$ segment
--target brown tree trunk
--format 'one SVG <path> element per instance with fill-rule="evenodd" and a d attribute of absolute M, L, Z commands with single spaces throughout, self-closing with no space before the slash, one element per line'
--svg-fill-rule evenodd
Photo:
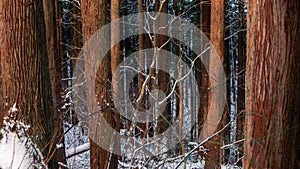
<path fill-rule="evenodd" d="M 299 25 L 296 24 L 299 19 L 299 2 L 296 0 L 284 1 L 286 0 L 269 0 L 265 1 L 248 1 L 247 46 L 246 106 L 245 127 L 245 140 L 244 169 L 253 168 L 257 169 L 262 168 L 270 168 L 274 169 L 289 168 L 296 168 L 296 141 L 296 131 L 299 124 L 299 105 L 296 104 L 299 97 L 299 92 L 295 90 L 299 84 L 300 60 L 299 45 L 297 41 L 299 42 Z"/>
<path fill-rule="evenodd" d="M 166 34 L 167 30 L 166 28 L 161 28 L 166 26 L 168 22 L 168 18 L 163 16 L 162 16 L 157 18 L 159 18 L 159 20 L 155 26 L 155 30 L 160 30 L 154 36 L 154 46 L 168 51 L 169 46 L 167 45 L 169 44 L 165 44 L 168 40 L 169 37 L 159 34 Z M 160 117 L 159 117 L 156 131 L 159 133 L 163 133 L 168 128 L 170 121 L 171 114 L 170 113 L 170 103 L 166 103 L 166 106 L 164 111 Z M 169 89 L 170 85 L 168 84 L 170 83 L 169 76 L 166 72 L 159 70 L 156 77 L 157 77 L 157 81 L 152 84 L 153 86 L 157 85 L 159 89 L 166 93 L 167 96 Z M 166 14 L 168 13 L 168 0 L 164 1 L 155 0 L 155 12 Z M 167 56 L 165 56 L 161 53 L 158 53 L 159 57 L 159 61 L 161 65 L 166 65 L 166 67 L 168 63 Z"/>
<path fill-rule="evenodd" d="M 64 140 L 63 117 L 63 113 L 60 109 L 63 105 L 63 100 L 60 94 L 63 92 L 62 87 L 62 80 L 64 72 L 63 65 L 63 54 L 61 44 L 61 22 L 59 22 L 60 17 L 60 13 L 58 1 L 53 1 L 43 0 L 44 14 L 46 30 L 47 47 L 49 64 L 50 74 L 51 90 L 53 106 L 55 126 L 54 128 L 55 134 L 53 137 L 53 141 L 50 145 L 50 149 L 54 149 L 56 153 L 55 156 L 56 160 L 61 162 L 66 163 L 65 154 L 64 148 L 57 149 L 55 144 L 64 144 Z M 49 151 L 49 155 L 51 155 L 52 151 Z"/>
<path fill-rule="evenodd" d="M 220 67 L 216 66 L 216 59 L 220 59 L 223 64 L 224 62 L 224 22 L 225 4 L 225 0 L 211 0 L 211 12 L 210 33 L 210 37 L 211 47 L 209 61 L 209 76 L 213 76 L 209 78 L 209 89 L 207 107 L 208 105 L 207 113 L 210 112 L 216 114 L 215 116 L 206 114 L 203 115 L 208 123 L 207 127 L 203 126 L 203 133 L 204 138 L 210 136 L 205 134 L 206 133 L 212 134 L 220 128 L 217 126 L 217 130 L 213 131 L 214 126 L 210 126 L 211 121 L 215 121 L 219 113 L 224 110 L 219 106 L 214 109 L 213 104 L 218 104 L 222 99 L 223 95 L 220 93 L 220 96 L 218 96 L 217 100 L 213 100 L 211 92 L 218 92 L 221 86 L 223 85 L 221 81 L 215 80 L 220 78 L 218 73 L 215 74 L 215 72 L 219 72 Z M 204 147 L 208 148 L 209 150 L 206 156 L 206 161 L 205 168 L 209 169 L 214 168 L 221 168 L 221 140 L 220 136 L 214 136 L 211 140 L 204 144 Z M 215 110 L 211 111 L 213 109 Z M 220 91 L 221 92 L 225 91 Z"/>
<path fill-rule="evenodd" d="M 94 63 L 98 62 L 92 58 L 97 58 L 88 55 L 84 55 L 85 64 L 86 82 L 86 86 L 94 86 L 95 83 L 95 91 L 87 90 L 87 101 L 89 106 L 88 108 L 90 112 L 94 112 L 99 110 L 97 106 L 102 107 L 102 110 L 108 110 L 107 106 L 111 101 L 110 91 L 111 87 L 109 83 L 111 76 L 111 68 L 110 64 L 109 57 L 105 57 L 100 64 L 96 75 L 96 79 L 93 78 L 95 75 L 94 69 L 95 71 Z M 117 158 L 113 154 L 113 156 L 107 151 L 97 145 L 101 139 L 99 136 L 104 133 L 99 133 L 100 130 L 98 122 L 100 122 L 100 116 L 104 117 L 108 123 L 112 125 L 114 123 L 114 119 L 112 113 L 108 112 L 101 112 L 102 114 L 97 114 L 91 119 L 90 124 L 90 164 L 91 168 L 97 168 L 103 169 L 110 168 L 114 169 L 116 164 Z M 83 41 L 85 42 L 99 29 L 104 26 L 106 17 L 105 12 L 105 1 L 101 0 L 87 0 L 81 2 L 82 18 L 82 23 Z M 92 102 L 94 96 L 99 104 L 98 106 Z M 102 45 L 106 45 L 104 41 Z M 106 139 L 110 140 L 113 138 L 108 138 Z M 96 96 L 92 94 L 95 92 Z"/>
<path fill-rule="evenodd" d="M 203 54 L 203 58 L 202 60 L 198 59 L 196 62 L 196 77 L 198 85 L 198 89 L 200 94 L 200 99 L 199 97 L 200 103 L 198 117 L 198 125 L 199 123 L 198 132 L 198 139 L 201 137 L 200 134 L 201 133 L 204 121 L 205 120 L 208 113 L 208 71 L 204 65 L 208 65 L 209 59 L 209 51 L 208 51 Z M 201 10 L 200 17 L 200 29 L 205 36 L 206 36 L 209 40 L 210 36 L 211 6 L 210 2 L 209 2 L 205 0 L 201 0 L 200 3 L 200 12 Z M 202 39 L 200 45 L 201 51 L 204 51 L 206 47 L 207 47 L 205 43 L 208 40 Z M 198 140 L 201 141 L 203 140 Z"/>
<path fill-rule="evenodd" d="M 196 63 L 196 76 L 199 88 L 200 94 L 200 106 L 198 123 L 201 125 L 203 123 L 203 119 L 205 118 L 208 111 L 208 83 L 208 73 L 204 65 L 200 59 L 198 59 Z M 201 2 L 201 7 L 200 5 L 201 10 L 200 19 L 200 28 L 201 30 L 209 40 L 210 36 L 210 28 L 211 8 L 211 4 L 205 0 Z M 203 55 L 204 60 L 203 61 L 207 62 L 207 66 L 208 65 L 209 57 L 209 51 Z M 201 46 L 201 51 L 205 51 L 206 44 L 202 44 L 206 42 L 206 40 L 202 40 Z M 201 127 L 199 127 L 199 134 L 201 131 Z"/>
<path fill-rule="evenodd" d="M 120 49 L 120 44 L 118 43 L 114 46 L 113 42 L 119 42 L 120 38 L 120 22 L 114 22 L 116 23 L 112 22 L 120 18 L 120 1 L 118 0 L 112 0 L 111 3 L 111 22 L 112 20 L 111 29 L 111 72 L 113 76 L 113 78 L 115 77 L 119 79 L 119 74 L 121 73 L 117 71 L 118 67 L 121 62 Z M 115 111 L 114 116 L 115 129 L 118 133 L 120 130 L 120 125 L 121 125 L 120 121 L 120 117 L 119 113 Z M 118 168 L 118 157 L 114 153 L 112 159 L 110 163 L 111 168 Z M 112 91 L 114 96 L 114 94 L 118 95 L 121 91 L 122 92 L 119 86 L 118 85 L 119 81 L 115 81 L 117 82 L 112 84 L 113 91 Z M 114 150 L 120 152 L 120 148 L 119 141 L 115 142 L 116 145 L 112 145 L 118 150 Z M 116 100 L 117 98 L 118 97 L 114 97 L 114 103 L 120 103 L 120 101 Z"/>
<path fill-rule="evenodd" d="M 51 97 L 50 82 L 46 44 L 44 21 L 43 14 L 43 7 L 42 0 L 36 0 L 32 1 L 26 0 L 2 0 L 0 3 L 0 32 L 1 82 L 0 86 L 1 90 L 0 97 L 0 109 L 1 116 L 5 115 L 10 107 L 15 103 L 22 114 L 31 127 L 30 132 L 33 141 L 37 144 L 39 148 L 44 148 L 53 135 L 54 122 L 53 107 Z M 46 155 L 48 150 L 47 146 L 44 152 L 45 162 L 49 162 L 49 167 L 55 167 L 57 163 L 53 160 L 49 161 L 51 157 Z"/>

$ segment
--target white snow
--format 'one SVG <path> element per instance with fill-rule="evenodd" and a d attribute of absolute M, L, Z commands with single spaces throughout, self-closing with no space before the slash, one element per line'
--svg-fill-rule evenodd
<path fill-rule="evenodd" d="M 89 150 L 87 152 L 86 149 L 89 149 L 89 140 L 88 136 L 83 134 L 82 129 L 82 127 L 77 125 L 71 126 L 67 123 L 65 123 L 65 131 L 66 131 L 70 128 L 70 129 L 65 135 L 65 147 L 66 151 L 67 163 L 68 168 L 73 169 L 86 169 L 90 168 L 90 163 L 89 158 L 90 160 L 90 154 Z M 78 153 L 77 155 L 73 156 L 74 154 Z M 78 152 L 83 152 L 81 153 Z"/>
<path fill-rule="evenodd" d="M 48 168 L 43 162 L 42 155 L 40 151 L 37 147 L 26 134 L 26 132 L 30 127 L 23 122 L 16 120 L 16 116 L 18 112 L 17 108 L 15 103 L 9 111 L 8 116 L 4 117 L 0 135 L 0 169 L 20 169 L 43 168 Z"/>
<path fill-rule="evenodd" d="M 56 148 L 59 149 L 64 147 L 64 146 L 61 142 L 60 144 L 56 144 Z"/>
<path fill-rule="evenodd" d="M 33 157 L 32 155 L 31 157 L 26 148 L 26 143 L 21 140 L 20 139 L 17 135 L 16 133 L 12 133 L 10 132 L 0 140 L 0 168 L 4 169 L 13 168 L 18 168 L 22 169 L 33 168 L 29 166 L 31 166 L 33 162 Z"/>
<path fill-rule="evenodd" d="M 89 150 L 90 146 L 89 142 L 85 143 L 76 147 L 70 148 L 66 150 L 66 157 L 72 156 L 72 155 L 83 152 Z"/>
<path fill-rule="evenodd" d="M 12 108 L 11 109 L 12 114 L 13 113 L 18 111 L 17 107 L 16 109 L 16 104 L 15 102 Z"/>

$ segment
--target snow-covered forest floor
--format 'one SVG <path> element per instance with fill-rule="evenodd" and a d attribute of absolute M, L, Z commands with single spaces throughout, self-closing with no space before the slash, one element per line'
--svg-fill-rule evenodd
<path fill-rule="evenodd" d="M 35 168 L 47 168 L 44 163 L 41 152 L 31 140 L 26 133 L 31 128 L 23 122 L 15 119 L 18 112 L 17 108 L 15 106 L 10 109 L 8 116 L 4 118 L 0 136 L 0 168 L 3 169 L 18 168 L 22 169 Z M 72 169 L 86 169 L 90 168 L 89 139 L 82 128 L 82 127 L 65 123 L 65 145 L 57 145 L 58 148 L 65 148 L 67 160 L 67 164 L 60 163 L 61 166 Z M 119 161 L 119 169 L 123 169 L 137 167 L 142 169 L 151 168 L 161 168 L 170 169 L 177 168 L 202 169 L 205 165 L 205 159 L 200 157 L 194 157 L 192 156 L 183 162 L 181 158 L 174 157 L 172 158 L 166 158 L 162 161 L 158 160 L 150 162 L 145 168 L 143 160 L 140 160 L 132 164 L 130 159 L 124 158 Z M 241 167 L 228 165 L 223 165 L 221 169 L 238 169 Z"/>

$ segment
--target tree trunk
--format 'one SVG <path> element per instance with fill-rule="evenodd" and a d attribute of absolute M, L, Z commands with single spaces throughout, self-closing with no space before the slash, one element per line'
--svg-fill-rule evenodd
<path fill-rule="evenodd" d="M 270 168 L 274 169 L 289 168 L 296 168 L 296 132 L 299 128 L 299 117 L 299 105 L 296 100 L 299 98 L 299 92 L 295 91 L 299 85 L 300 60 L 299 45 L 299 25 L 296 24 L 299 19 L 299 2 L 296 0 L 284 1 L 286 0 L 268 0 L 266 1 L 248 1 L 247 48 L 246 105 L 245 128 L 245 143 L 244 168 Z"/>
<path fill-rule="evenodd" d="M 96 79 L 94 78 L 94 74 L 95 67 L 94 63 L 97 63 L 97 61 L 92 59 L 97 58 L 88 55 L 84 55 L 85 64 L 86 82 L 86 86 L 96 86 L 95 91 L 87 90 L 88 112 L 94 112 L 99 110 L 98 106 L 102 108 L 102 110 L 108 110 L 107 107 L 111 102 L 111 94 L 110 92 L 111 86 L 108 82 L 110 81 L 111 77 L 111 69 L 109 57 L 105 57 L 100 64 L 96 75 Z M 111 156 L 110 153 L 97 145 L 101 139 L 99 136 L 105 133 L 99 133 L 100 130 L 98 122 L 100 122 L 100 116 L 103 116 L 109 124 L 114 124 L 114 119 L 112 113 L 102 111 L 101 114 L 97 114 L 91 119 L 90 124 L 90 152 L 90 164 L 91 168 L 98 168 L 103 169 L 110 168 L 114 169 L 117 159 L 115 155 Z M 105 12 L 105 1 L 101 0 L 87 0 L 81 2 L 82 18 L 82 22 L 83 42 L 85 42 L 99 29 L 104 26 L 106 17 Z M 99 104 L 93 103 L 93 97 L 96 97 L 96 99 Z M 102 45 L 106 45 L 104 41 Z M 92 94 L 95 92 L 96 96 Z M 111 140 L 113 138 L 106 138 Z"/>
<path fill-rule="evenodd" d="M 167 30 L 166 28 L 161 28 L 166 26 L 168 23 L 168 18 L 163 16 L 161 16 L 157 18 L 159 19 L 159 20 L 155 26 L 155 30 L 160 30 L 154 36 L 154 47 L 157 47 L 168 51 L 169 46 L 167 45 L 169 44 L 165 44 L 168 40 L 169 37 L 159 34 L 166 34 Z M 163 133 L 164 131 L 168 129 L 171 115 L 170 110 L 170 104 L 168 99 L 164 112 L 160 115 L 164 117 L 159 117 L 156 132 L 157 130 L 157 134 Z M 170 85 L 169 86 L 170 80 L 169 76 L 166 72 L 159 70 L 158 69 L 157 76 L 157 82 L 155 82 L 151 85 L 155 86 L 157 85 L 159 89 L 166 93 L 167 96 L 169 91 Z M 168 0 L 164 1 L 155 0 L 155 12 L 166 14 L 168 13 Z M 167 56 L 165 56 L 161 53 L 158 52 L 159 57 L 159 61 L 161 65 L 166 65 L 166 67 L 168 63 Z"/>
<path fill-rule="evenodd" d="M 112 20 L 111 29 L 111 72 L 113 76 L 112 78 L 116 77 L 116 78 L 120 79 L 120 72 L 118 71 L 118 67 L 121 62 L 120 48 L 120 44 L 118 43 L 114 46 L 113 42 L 119 42 L 120 38 L 120 22 L 114 22 L 116 23 L 112 22 L 120 18 L 120 1 L 118 0 L 112 0 L 111 3 L 111 22 Z M 121 125 L 120 121 L 120 117 L 119 113 L 115 111 L 114 114 L 115 129 L 118 133 L 120 130 L 120 125 Z M 119 81 L 115 81 L 117 82 L 112 84 L 113 91 L 112 95 L 117 95 L 121 92 L 122 92 L 120 87 L 118 85 Z M 111 168 L 118 168 L 118 156 L 114 154 L 111 156 L 113 156 L 111 162 L 110 161 Z M 119 142 L 118 140 L 113 146 L 118 150 L 114 150 L 120 153 L 121 152 Z M 114 101 L 115 103 L 119 103 L 121 102 L 117 100 L 117 96 L 112 98 L 116 99 Z"/>
<path fill-rule="evenodd" d="M 224 16 L 225 4 L 224 0 L 211 0 L 211 12 L 210 33 L 210 37 L 211 47 L 209 61 L 209 68 L 208 68 L 210 72 L 220 72 L 214 69 L 221 69 L 217 67 L 214 59 L 215 57 L 221 60 L 221 62 L 224 62 Z M 204 144 L 204 147 L 208 148 L 209 150 L 206 156 L 205 168 L 221 168 L 221 138 L 218 136 L 214 136 L 211 140 Z M 210 77 L 209 84 L 208 102 L 207 103 L 208 108 L 206 114 L 212 109 L 211 105 L 218 104 L 220 98 L 217 100 L 212 100 L 211 92 L 215 92 L 211 90 L 218 90 L 218 86 L 223 85 L 218 81 L 213 80 L 215 79 L 219 79 L 219 74 L 213 74 L 214 77 Z M 206 129 L 204 123 L 203 129 L 208 131 L 201 131 L 204 133 L 203 137 L 209 137 L 209 135 L 206 136 L 205 133 L 209 133 L 211 134 L 212 130 L 209 125 Z M 224 110 L 219 107 L 213 112 L 211 112 L 215 114 L 210 117 L 218 117 L 218 113 Z M 210 123 L 211 120 L 209 115 L 204 114 L 204 119 Z M 211 76 L 211 74 L 208 75 Z"/>
<path fill-rule="evenodd" d="M 198 125 L 199 123 L 198 132 L 198 139 L 200 139 L 201 138 L 200 133 L 201 133 L 204 122 L 208 113 L 208 71 L 204 65 L 208 65 L 209 59 L 209 51 L 208 51 L 202 55 L 204 59 L 198 59 L 196 62 L 196 77 L 198 85 L 198 89 L 200 94 L 200 99 L 199 97 L 200 103 L 198 117 Z M 201 0 L 200 3 L 200 29 L 205 36 L 206 36 L 209 40 L 210 36 L 211 6 L 211 4 L 205 0 Z M 207 47 L 205 43 L 208 40 L 202 39 L 200 49 L 201 47 L 201 51 L 204 51 L 206 47 Z M 201 152 L 200 155 L 202 155 Z"/>
<path fill-rule="evenodd" d="M 184 94 L 184 82 L 182 81 L 181 80 L 178 84 L 177 93 L 178 91 L 178 97 L 176 101 L 177 105 L 176 106 L 176 115 L 178 115 L 178 118 L 181 120 L 179 124 L 179 138 L 181 138 L 182 139 L 177 148 L 177 150 L 179 154 L 184 156 L 185 152 L 185 144 L 183 139 L 185 138 L 184 133 L 185 133 L 184 128 L 184 103 L 184 98 L 183 100 Z M 175 49 L 176 55 L 178 55 L 181 60 L 180 60 L 179 64 L 180 64 L 178 72 L 178 76 L 179 80 L 181 78 L 185 75 L 184 72 L 185 71 L 181 65 L 185 64 L 184 63 L 183 42 L 184 41 L 183 36 L 181 33 L 179 36 L 178 42 L 179 40 L 178 44 L 173 44 L 176 45 Z M 182 0 L 178 0 L 175 4 L 174 2 L 175 17 L 176 15 L 177 17 L 182 14 L 183 2 Z M 184 32 L 183 31 L 180 27 L 180 32 Z M 182 20 L 178 21 L 181 22 L 181 21 Z"/>
<path fill-rule="evenodd" d="M 244 137 L 244 118 L 245 112 L 244 114 L 245 108 L 245 70 L 246 66 L 245 65 L 246 56 L 245 43 L 245 31 L 239 31 L 245 28 L 244 23 L 245 22 L 244 15 L 244 8 L 245 4 L 244 0 L 240 0 L 239 5 L 239 24 L 238 41 L 238 79 L 237 100 L 237 141 L 242 140 Z M 243 156 L 243 151 L 242 144 L 238 144 L 239 158 Z"/>
<path fill-rule="evenodd" d="M 53 106 L 55 126 L 54 129 L 55 133 L 52 144 L 50 144 L 50 148 L 56 151 L 55 157 L 57 162 L 58 161 L 66 163 L 65 154 L 64 148 L 56 149 L 56 144 L 64 144 L 64 140 L 63 117 L 63 113 L 60 109 L 63 105 L 63 100 L 60 94 L 63 92 L 62 85 L 62 80 L 64 72 L 63 65 L 63 54 L 61 44 L 61 22 L 59 22 L 60 17 L 60 13 L 58 1 L 53 1 L 43 0 L 46 31 L 47 47 L 49 64 L 50 74 L 51 90 Z M 48 152 L 51 154 L 51 151 Z"/>
<path fill-rule="evenodd" d="M 214 77 L 209 77 L 209 81 L 208 106 L 208 111 L 217 115 L 203 115 L 208 123 L 207 126 L 209 127 L 205 127 L 205 123 L 203 127 L 204 139 L 210 135 L 205 136 L 205 133 L 212 134 L 217 131 L 212 131 L 215 126 L 210 126 L 211 121 L 215 121 L 219 113 L 224 110 L 219 106 L 213 111 L 211 111 L 213 108 L 212 104 L 219 104 L 223 96 L 222 95 L 218 96 L 217 100 L 213 100 L 211 93 L 217 91 L 223 85 L 221 81 L 215 80 L 220 78 L 218 73 L 216 74 L 210 74 L 213 72 L 219 72 L 220 67 L 217 67 L 215 59 L 219 58 L 223 64 L 224 62 L 224 22 L 225 4 L 225 0 L 211 0 L 211 12 L 210 33 L 210 37 L 211 47 L 209 61 L 209 75 Z M 220 168 L 221 164 L 221 138 L 218 136 L 214 136 L 211 140 L 204 144 L 205 147 L 209 149 L 209 150 L 206 156 L 206 161 L 205 168 L 211 169 L 212 168 Z M 220 128 L 217 126 L 217 130 Z M 213 117 L 213 119 L 210 118 Z M 225 91 L 220 91 L 223 92 Z"/>
<path fill-rule="evenodd" d="M 0 3 L 0 32 L 1 82 L 0 86 L 1 90 L 0 97 L 1 97 L 0 106 L 1 116 L 5 115 L 13 104 L 16 103 L 18 108 L 26 120 L 27 123 L 31 125 L 30 135 L 39 148 L 44 148 L 53 135 L 53 129 L 55 124 L 53 122 L 54 117 L 53 113 L 53 106 L 51 98 L 51 91 L 49 87 L 50 81 L 48 63 L 44 23 L 43 12 L 43 7 L 42 0 L 36 0 L 32 1 L 26 0 L 2 0 Z M 48 148 L 44 150 L 45 161 L 49 161 L 49 165 L 49 167 L 55 166 L 57 164 L 54 160 L 50 161 L 51 157 L 46 155 Z"/>

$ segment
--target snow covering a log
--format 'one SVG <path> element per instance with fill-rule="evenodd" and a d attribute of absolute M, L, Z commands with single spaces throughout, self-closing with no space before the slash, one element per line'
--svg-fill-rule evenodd
<path fill-rule="evenodd" d="M 18 111 L 15 103 L 8 113 L 8 116 L 4 117 L 3 121 L 3 125 L 1 129 L 0 136 L 0 169 L 13 169 L 17 168 L 19 169 L 42 168 L 47 168 L 43 161 L 42 155 L 40 151 L 37 147 L 26 134 L 26 131 L 30 128 L 25 123 L 16 119 Z"/>
<path fill-rule="evenodd" d="M 89 142 L 86 143 L 82 145 L 77 146 L 77 147 L 70 148 L 66 150 L 66 157 L 69 158 L 76 155 L 84 152 L 89 150 L 90 146 Z"/>

